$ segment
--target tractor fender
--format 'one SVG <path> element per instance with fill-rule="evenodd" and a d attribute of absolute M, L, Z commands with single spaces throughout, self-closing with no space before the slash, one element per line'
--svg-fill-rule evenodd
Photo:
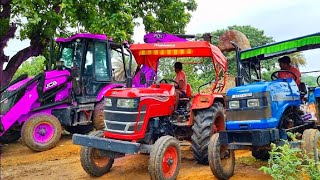
<path fill-rule="evenodd" d="M 320 88 L 318 87 L 316 87 L 314 91 L 314 97 L 316 98 L 320 97 Z"/>
<path fill-rule="evenodd" d="M 215 101 L 221 102 L 225 107 L 225 102 L 222 94 L 196 94 L 193 99 L 192 102 L 191 110 L 195 110 L 204 109 L 211 107 Z"/>
<path fill-rule="evenodd" d="M 109 89 L 118 88 L 120 88 L 124 86 L 121 84 L 109 84 L 107 85 L 103 88 L 102 88 L 98 94 L 97 98 L 96 99 L 97 102 L 101 101 L 101 100 Z"/>

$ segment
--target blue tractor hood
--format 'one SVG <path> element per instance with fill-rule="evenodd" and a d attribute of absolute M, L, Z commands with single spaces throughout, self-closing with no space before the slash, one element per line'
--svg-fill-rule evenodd
<path fill-rule="evenodd" d="M 236 87 L 231 88 L 227 91 L 226 95 L 229 96 L 236 94 L 254 93 L 261 92 L 265 92 L 270 84 L 272 84 L 272 82 L 258 82 L 250 84 L 249 84 Z"/>

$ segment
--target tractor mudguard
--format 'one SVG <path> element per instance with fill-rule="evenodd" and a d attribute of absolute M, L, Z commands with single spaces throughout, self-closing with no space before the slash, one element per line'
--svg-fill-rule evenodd
<path fill-rule="evenodd" d="M 314 96 L 315 98 L 320 97 L 320 87 L 316 87 L 314 91 Z"/>
<path fill-rule="evenodd" d="M 196 95 L 195 95 L 193 100 L 192 101 L 192 105 L 191 109 L 194 110 L 199 109 L 203 109 L 208 108 L 212 106 L 215 100 L 217 100 L 223 104 L 223 105 L 225 104 L 224 101 L 223 96 L 220 94 L 198 94 Z"/>
<path fill-rule="evenodd" d="M 110 84 L 106 86 L 99 91 L 101 92 L 99 92 L 97 97 L 96 100 L 98 102 L 101 100 L 109 89 L 118 88 L 120 88 L 124 86 L 123 84 Z"/>

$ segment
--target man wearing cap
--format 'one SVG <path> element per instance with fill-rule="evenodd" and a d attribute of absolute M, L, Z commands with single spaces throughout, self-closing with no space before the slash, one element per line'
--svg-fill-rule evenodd
<path fill-rule="evenodd" d="M 299 86 L 301 81 L 301 75 L 300 71 L 296 68 L 291 66 L 291 61 L 290 57 L 286 56 L 282 56 L 284 57 L 279 58 L 278 63 L 279 61 L 279 65 L 281 69 L 281 70 L 285 70 L 290 71 L 295 74 L 297 79 L 296 80 L 297 85 Z M 293 79 L 295 78 L 294 75 L 288 72 L 279 72 L 278 75 L 278 77 L 283 79 L 287 78 L 291 78 Z"/>

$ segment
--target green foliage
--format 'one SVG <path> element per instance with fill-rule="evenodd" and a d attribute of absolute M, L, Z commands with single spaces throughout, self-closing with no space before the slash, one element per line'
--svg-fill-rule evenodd
<path fill-rule="evenodd" d="M 314 160 L 310 159 L 302 153 L 301 149 L 291 147 L 288 141 L 284 141 L 284 146 L 276 146 L 275 144 L 271 144 L 272 149 L 270 152 L 270 158 L 268 161 L 268 166 L 263 166 L 259 169 L 270 175 L 275 179 L 280 180 L 290 180 L 301 179 L 304 175 L 304 177 L 308 176 L 311 179 L 319 179 L 320 173 L 318 168 L 318 164 L 315 163 Z"/>
<path fill-rule="evenodd" d="M 245 34 L 248 39 L 250 43 L 251 47 L 255 47 L 265 45 L 274 42 L 273 38 L 265 35 L 263 30 L 260 30 L 256 28 L 249 25 L 244 26 L 240 26 L 235 25 L 227 27 L 227 29 L 223 29 L 217 30 L 212 33 L 214 38 L 212 39 L 212 43 L 214 44 L 218 44 L 219 37 L 225 32 L 229 30 L 237 30 Z M 235 53 L 233 50 L 232 52 L 228 52 L 225 54 L 229 61 L 228 62 L 228 72 L 233 75 L 236 75 L 237 71 L 236 70 L 236 64 Z M 269 70 L 275 67 L 275 63 L 274 59 L 269 61 L 265 61 L 262 63 L 262 67 L 267 69 L 268 70 Z"/>
<path fill-rule="evenodd" d="M 45 58 L 42 56 L 33 57 L 31 61 L 27 61 L 22 64 L 16 72 L 13 78 L 13 80 L 22 75 L 23 74 L 27 74 L 29 76 L 35 76 L 42 72 L 43 72 L 45 64 Z"/>
<path fill-rule="evenodd" d="M 260 162 L 262 161 L 253 157 L 240 157 L 236 160 L 240 163 L 248 166 L 252 166 L 259 162 Z"/>
<path fill-rule="evenodd" d="M 41 38 L 41 42 L 45 44 L 48 43 L 48 38 L 54 35 L 63 36 L 69 36 L 75 28 L 78 31 L 86 31 L 92 33 L 99 33 L 108 34 L 109 37 L 113 37 L 115 41 L 122 42 L 126 40 L 131 40 L 133 33 L 134 26 L 139 25 L 133 21 L 142 17 L 146 32 L 155 31 L 165 31 L 171 33 L 183 33 L 185 28 L 191 17 L 190 11 L 196 10 L 197 6 L 195 0 L 189 0 L 185 1 L 179 0 L 88 0 L 84 1 L 72 0 L 52 0 L 48 1 L 42 0 L 12 0 L 12 16 L 21 28 L 20 33 L 20 38 L 24 39 L 28 38 L 32 40 L 37 35 Z M 24 17 L 28 21 L 22 21 Z"/>
<path fill-rule="evenodd" d="M 313 76 L 302 75 L 301 80 L 303 82 L 304 82 L 309 86 L 313 87 L 318 86 L 317 83 L 317 77 Z"/>

